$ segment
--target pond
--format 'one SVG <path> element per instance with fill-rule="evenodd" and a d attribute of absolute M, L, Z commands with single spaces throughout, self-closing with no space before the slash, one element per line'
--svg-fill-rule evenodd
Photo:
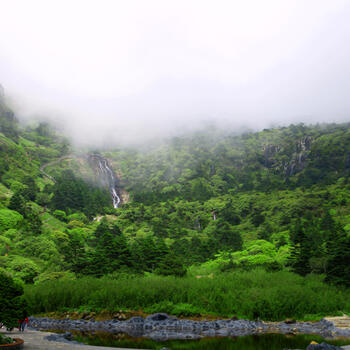
<path fill-rule="evenodd" d="M 256 335 L 237 337 L 203 338 L 199 340 L 175 340 L 160 342 L 144 338 L 133 338 L 125 334 L 114 334 L 99 332 L 90 334 L 86 333 L 75 333 L 75 340 L 91 345 L 143 349 L 154 349 L 158 350 L 164 347 L 174 350 L 212 350 L 216 349 L 225 350 L 281 350 L 285 348 L 290 349 L 304 349 L 309 345 L 311 341 L 315 341 L 319 343 L 325 341 L 330 344 L 340 346 L 350 344 L 350 339 L 325 339 L 316 335 L 293 335 L 271 334 Z"/>

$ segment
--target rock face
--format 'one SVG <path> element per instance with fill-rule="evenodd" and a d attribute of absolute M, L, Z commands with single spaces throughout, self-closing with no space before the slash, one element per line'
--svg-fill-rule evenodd
<path fill-rule="evenodd" d="M 282 145 L 267 144 L 263 146 L 263 163 L 265 167 L 270 168 L 274 168 L 282 172 L 287 177 L 292 176 L 301 171 L 306 167 L 313 139 L 308 136 L 303 138 L 291 146 L 291 151 L 286 150 Z M 284 157 L 280 158 L 282 154 Z"/>
<path fill-rule="evenodd" d="M 100 321 L 88 320 L 71 320 L 69 319 L 59 320 L 47 318 L 29 317 L 29 326 L 35 329 L 42 330 L 81 331 L 91 332 L 94 331 L 100 331 L 112 333 L 125 333 L 134 337 L 144 337 L 160 341 L 175 339 L 198 339 L 203 337 L 228 336 L 238 336 L 268 333 L 295 334 L 317 334 L 324 337 L 341 336 L 350 337 L 350 330 L 344 330 L 336 328 L 333 323 L 326 320 L 322 320 L 316 323 L 306 322 L 284 323 L 286 322 L 272 323 L 259 321 L 237 320 L 195 321 L 176 318 L 163 313 L 156 313 L 145 318 L 139 317 L 133 317 L 125 321 L 115 320 Z"/>

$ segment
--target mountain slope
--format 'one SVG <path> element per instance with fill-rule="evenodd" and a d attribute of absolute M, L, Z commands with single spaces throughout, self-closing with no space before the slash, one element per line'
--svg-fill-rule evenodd
<path fill-rule="evenodd" d="M 13 113 L 2 102 L 0 110 L 0 241 L 2 245 L 0 265 L 26 282 L 79 274 L 105 275 L 119 271 L 149 272 L 182 275 L 190 265 L 201 263 L 204 270 L 217 269 L 221 270 L 262 266 L 268 269 L 282 269 L 289 266 L 299 273 L 326 273 L 330 254 L 336 256 L 335 243 L 339 239 L 346 239 L 350 226 L 350 186 L 349 182 L 350 156 L 350 124 L 306 126 L 302 124 L 239 135 L 216 129 L 207 130 L 178 137 L 153 145 L 149 145 L 142 150 L 124 147 L 103 151 L 102 155 L 109 161 L 120 180 L 121 189 L 130 195 L 130 200 L 117 209 L 113 208 L 107 188 L 100 183 L 86 155 L 78 151 L 72 152 L 67 141 L 53 132 L 49 125 L 44 123 L 24 128 L 18 124 Z M 53 183 L 39 168 L 48 163 L 44 170 L 56 179 Z"/>

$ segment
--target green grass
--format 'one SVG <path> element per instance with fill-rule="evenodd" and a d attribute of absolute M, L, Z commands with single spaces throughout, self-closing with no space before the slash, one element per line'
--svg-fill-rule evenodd
<path fill-rule="evenodd" d="M 258 269 L 247 272 L 234 272 L 218 274 L 210 278 L 197 279 L 193 277 L 176 278 L 172 277 L 149 276 L 129 278 L 111 279 L 82 278 L 77 280 L 58 280 L 25 286 L 25 296 L 33 312 L 37 313 L 87 308 L 97 310 L 106 309 L 112 311 L 122 309 L 137 310 L 141 309 L 147 312 L 166 312 L 170 314 L 189 316 L 200 314 L 213 314 L 223 317 L 235 316 L 248 319 L 281 320 L 290 316 L 300 320 L 305 317 L 310 320 L 312 314 L 319 318 L 323 316 L 336 314 L 340 311 L 350 311 L 350 290 L 343 290 L 323 283 L 322 276 L 311 275 L 305 278 L 287 271 L 269 272 Z"/>

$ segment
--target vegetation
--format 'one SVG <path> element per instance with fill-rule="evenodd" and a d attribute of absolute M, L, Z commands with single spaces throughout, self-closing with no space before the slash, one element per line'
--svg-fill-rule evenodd
<path fill-rule="evenodd" d="M 3 336 L 1 333 L 0 336 L 0 345 L 9 344 L 13 343 L 15 341 L 11 338 L 6 336 Z"/>
<path fill-rule="evenodd" d="M 315 314 L 322 315 L 336 314 L 339 310 L 350 311 L 350 291 L 336 288 L 323 283 L 321 276 L 311 275 L 305 278 L 286 271 L 268 272 L 262 269 L 245 272 L 240 271 L 216 274 L 199 278 L 192 276 L 178 278 L 174 277 L 118 275 L 100 278 L 83 278 L 75 280 L 68 279 L 57 281 L 49 281 L 33 285 L 27 285 L 25 291 L 25 298 L 35 313 L 72 309 L 77 310 L 99 310 L 103 309 L 116 310 L 136 310 L 140 308 L 148 313 L 161 312 L 185 316 L 204 314 L 212 314 L 228 317 L 236 316 L 251 319 L 279 320 L 289 317 L 300 319 L 311 314 L 316 318 Z"/>
<path fill-rule="evenodd" d="M 79 153 L 74 153 L 66 139 L 51 129 L 47 123 L 20 125 L 9 108 L 0 102 L 0 268 L 29 285 L 26 289 L 27 298 L 36 311 L 68 307 L 80 307 L 91 303 L 95 307 L 121 307 L 172 312 L 216 312 L 223 315 L 237 314 L 251 318 L 258 317 L 273 319 L 294 315 L 301 318 L 305 313 L 334 312 L 348 308 L 345 301 L 350 281 L 350 181 L 350 124 L 331 124 L 307 126 L 302 124 L 239 135 L 213 128 L 175 138 L 139 149 L 121 147 L 102 151 L 118 176 L 124 201 L 120 208 L 114 210 L 107 190 L 94 165 Z M 240 283 L 257 269 L 272 286 L 276 277 L 281 284 L 272 291 L 267 284 L 257 285 L 246 293 L 233 284 Z M 90 285 L 83 291 L 91 297 L 83 299 L 77 286 L 71 305 L 64 304 L 50 286 L 54 282 L 66 287 L 57 289 L 62 295 L 81 283 Z M 157 294 L 163 284 L 179 292 L 180 297 L 169 297 L 168 303 Z M 308 305 L 303 302 L 313 290 L 313 284 L 333 297 L 317 298 L 319 290 Z M 249 299 L 245 302 L 225 301 L 237 289 Z M 113 283 L 119 283 L 118 292 L 112 299 L 105 297 Z M 45 297 L 45 290 L 50 290 L 57 298 L 56 304 Z M 289 296 L 290 304 L 276 296 L 277 291 Z M 40 302 L 31 294 L 33 290 L 44 298 Z M 300 288 L 294 293 L 287 292 L 293 286 Z M 120 282 L 120 274 L 131 277 Z M 197 275 L 214 277 L 196 280 Z M 249 284 L 259 283 L 249 276 Z M 155 302 L 154 294 L 165 302 Z M 279 308 L 270 300 L 280 301 Z M 225 290 L 224 279 L 231 286 Z M 209 294 L 202 298 L 200 292 Z M 201 289 L 206 284 L 207 292 Z"/>
<path fill-rule="evenodd" d="M 5 272 L 0 272 L 0 306 L 1 304 L 0 313 L 0 322 L 10 328 L 17 326 L 17 321 L 27 316 L 27 307 L 25 302 L 22 297 L 23 291 L 23 287 L 19 283 L 14 281 Z"/>

